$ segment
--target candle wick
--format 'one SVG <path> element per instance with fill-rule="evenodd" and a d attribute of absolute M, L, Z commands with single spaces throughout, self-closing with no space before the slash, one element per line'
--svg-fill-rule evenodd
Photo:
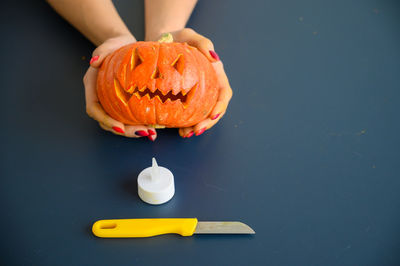
<path fill-rule="evenodd" d="M 153 156 L 152 161 L 151 175 L 151 180 L 152 182 L 156 182 L 158 178 L 159 174 L 159 168 L 156 160 Z"/>

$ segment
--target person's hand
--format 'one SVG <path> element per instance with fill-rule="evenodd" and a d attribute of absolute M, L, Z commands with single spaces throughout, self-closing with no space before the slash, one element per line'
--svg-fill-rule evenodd
<path fill-rule="evenodd" d="M 194 135 L 198 136 L 215 125 L 223 116 L 225 113 L 232 95 L 232 90 L 230 86 L 229 81 L 225 73 L 222 63 L 214 49 L 213 43 L 207 38 L 188 28 L 186 28 L 178 31 L 171 32 L 174 42 L 185 42 L 192 46 L 197 48 L 201 52 L 209 59 L 213 66 L 217 75 L 219 90 L 218 100 L 210 114 L 206 119 L 191 127 L 181 128 L 179 130 L 179 135 L 184 138 L 188 138 Z"/>
<path fill-rule="evenodd" d="M 125 35 L 109 39 L 99 46 L 94 50 L 90 62 L 90 66 L 85 75 L 83 81 L 85 88 L 86 110 L 88 115 L 99 123 L 100 127 L 115 134 L 135 138 L 147 136 L 150 140 L 154 141 L 157 136 L 156 130 L 154 128 L 142 125 L 126 125 L 108 116 L 100 104 L 97 94 L 96 86 L 97 82 L 98 69 L 106 56 L 121 47 L 130 43 L 136 42 L 136 39 L 131 35 Z"/>

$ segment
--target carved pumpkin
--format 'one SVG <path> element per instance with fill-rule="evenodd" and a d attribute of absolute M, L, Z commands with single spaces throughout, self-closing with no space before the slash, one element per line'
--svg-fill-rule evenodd
<path fill-rule="evenodd" d="M 108 56 L 103 63 L 98 73 L 97 88 L 98 98 L 105 111 L 113 118 L 125 124 L 134 125 L 152 125 L 158 127 L 185 127 L 192 126 L 205 119 L 209 115 L 217 100 L 218 95 L 217 78 L 214 70 L 211 64 L 205 56 L 195 48 L 183 43 L 137 42 L 123 47 Z"/>

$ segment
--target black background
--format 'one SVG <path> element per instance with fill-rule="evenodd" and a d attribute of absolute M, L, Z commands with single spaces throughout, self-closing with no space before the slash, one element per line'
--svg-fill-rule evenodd
<path fill-rule="evenodd" d="M 397 1 L 297 1 L 293 0 L 245 1 L 199 1 L 188 25 L 211 39 L 223 61 L 234 92 L 227 114 L 214 128 L 199 137 L 181 139 L 175 130 L 160 130 L 158 139 L 153 144 L 146 139 L 134 140 L 116 136 L 102 130 L 85 113 L 83 78 L 93 46 L 43 1 L 19 1 L 3 3 L 1 11 L 1 61 L 0 65 L 1 115 L 0 205 L 2 212 L 0 223 L 0 262 L 4 265 L 309 265 L 398 265 L 400 261 L 400 216 L 399 109 L 400 40 L 399 29 L 400 7 Z M 98 239 L 90 231 L 92 223 L 100 218 L 196 217 L 200 220 L 240 220 L 251 226 L 256 232 L 256 236 L 195 236 L 187 238 L 171 235 L 145 239 Z M 136 177 L 141 170 L 150 165 L 152 156 L 156 157 L 160 165 L 168 167 L 175 174 L 176 194 L 168 204 L 150 207 L 137 197 Z M 143 1 L 115 1 L 116 7 L 138 40 L 143 39 Z"/>

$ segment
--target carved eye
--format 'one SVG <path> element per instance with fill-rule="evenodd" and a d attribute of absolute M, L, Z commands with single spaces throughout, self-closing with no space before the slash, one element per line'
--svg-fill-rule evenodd
<path fill-rule="evenodd" d="M 135 69 L 138 65 L 140 65 L 143 61 L 139 54 L 138 48 L 136 48 L 133 52 L 132 50 L 131 61 L 131 70 Z"/>
<path fill-rule="evenodd" d="M 175 60 L 171 65 L 173 67 L 182 75 L 182 74 L 184 70 L 184 61 L 183 54 L 179 54 L 177 58 Z"/>

